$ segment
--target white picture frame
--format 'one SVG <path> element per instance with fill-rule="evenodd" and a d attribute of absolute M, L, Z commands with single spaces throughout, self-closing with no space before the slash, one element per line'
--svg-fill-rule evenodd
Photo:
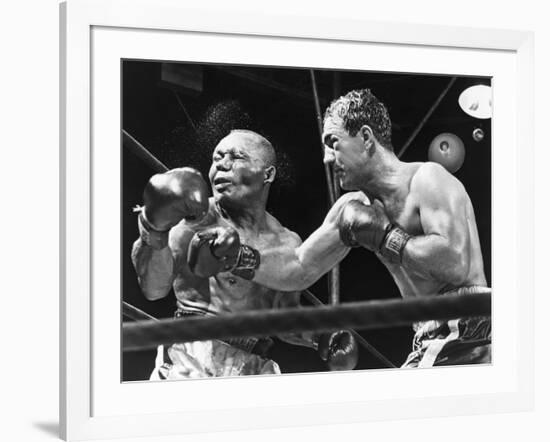
<path fill-rule="evenodd" d="M 394 418 L 528 410 L 533 405 L 533 308 L 534 292 L 533 261 L 533 78 L 533 35 L 528 32 L 457 28 L 437 26 L 366 22 L 359 20 L 342 20 L 313 19 L 306 17 L 251 14 L 245 16 L 226 10 L 192 9 L 177 1 L 71 0 L 61 4 L 61 151 L 60 204 L 61 208 L 60 387 L 60 425 L 62 437 L 67 440 L 140 436 L 157 436 L 189 432 L 216 431 L 334 423 L 346 423 Z M 294 383 L 307 384 L 312 394 L 286 402 L 271 395 L 265 401 L 231 406 L 222 401 L 202 405 L 195 410 L 171 410 L 170 405 L 153 407 L 142 413 L 132 408 L 94 412 L 101 401 L 93 395 L 94 388 L 109 387 L 92 354 L 93 341 L 98 339 L 93 330 L 94 320 L 94 291 L 99 285 L 94 281 L 92 251 L 96 237 L 109 235 L 106 229 L 93 229 L 94 218 L 101 210 L 92 196 L 99 191 L 93 177 L 93 121 L 92 58 L 95 42 L 93 32 L 98 29 L 126 29 L 133 32 L 172 31 L 174 35 L 182 32 L 199 37 L 231 35 L 237 39 L 258 38 L 321 42 L 332 44 L 375 44 L 424 50 L 436 49 L 508 54 L 516 68 L 512 75 L 515 108 L 510 116 L 514 137 L 510 142 L 512 147 L 521 144 L 521 155 L 514 155 L 509 163 L 493 162 L 496 177 L 500 168 L 512 167 L 512 191 L 506 195 L 513 214 L 493 235 L 498 239 L 499 230 L 506 229 L 513 240 L 508 247 L 516 257 L 512 262 L 513 281 L 502 300 L 496 303 L 494 315 L 501 314 L 511 321 L 515 347 L 511 359 L 499 366 L 498 358 L 489 370 L 502 369 L 502 383 L 474 394 L 454 394 L 432 397 L 427 392 L 413 391 L 402 397 L 359 400 L 334 394 L 332 399 L 321 401 L 313 394 L 316 382 L 335 381 L 343 383 L 369 382 L 362 374 L 346 373 L 327 378 L 322 375 L 302 375 L 308 378 L 288 377 L 284 380 L 287 389 Z M 235 382 L 217 383 L 216 388 L 238 389 L 242 391 L 282 389 L 278 381 L 256 378 L 235 386 Z M 136 385 L 137 392 L 122 391 L 135 399 L 143 394 L 166 395 L 170 388 L 182 390 L 182 383 L 173 383 L 160 386 Z M 206 381 L 196 385 L 187 384 L 187 398 L 208 387 Z M 106 316 L 106 321 L 116 316 L 115 328 L 119 327 L 118 312 Z M 402 373 L 420 380 L 425 373 Z M 238 419 L 244 408 L 247 415 L 246 423 Z M 213 422 L 209 417 L 214 409 L 217 417 Z M 495 143 L 501 138 L 495 132 Z M 432 372 L 429 377 L 441 376 Z"/>

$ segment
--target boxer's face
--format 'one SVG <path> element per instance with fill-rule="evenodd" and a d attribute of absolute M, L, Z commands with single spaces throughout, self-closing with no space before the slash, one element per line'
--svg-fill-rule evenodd
<path fill-rule="evenodd" d="M 212 163 L 209 173 L 209 178 L 212 186 L 214 198 L 221 204 L 237 205 L 250 204 L 259 198 L 263 191 L 266 167 L 263 150 L 259 148 L 250 135 L 241 133 L 232 133 L 220 141 L 213 152 Z"/>
<path fill-rule="evenodd" d="M 333 166 L 335 175 L 338 177 L 341 187 L 346 190 L 357 190 L 359 184 L 362 172 L 366 163 L 368 156 L 363 137 L 362 137 L 359 131 L 355 136 L 351 136 L 343 126 L 343 121 L 337 117 L 327 119 L 324 124 L 323 137 L 325 148 L 324 162 Z"/>

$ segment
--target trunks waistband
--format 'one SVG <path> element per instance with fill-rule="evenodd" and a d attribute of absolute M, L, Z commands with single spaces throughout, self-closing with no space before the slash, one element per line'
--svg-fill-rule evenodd
<path fill-rule="evenodd" d="M 472 285 L 468 286 L 465 286 L 448 290 L 437 295 L 437 296 L 460 295 L 476 294 L 487 293 L 491 293 L 492 291 L 490 287 L 478 285 Z M 432 320 L 428 321 L 413 323 L 413 329 L 417 335 L 421 335 L 429 333 L 434 330 L 440 327 L 448 321 Z"/>
<path fill-rule="evenodd" d="M 451 295 L 461 295 L 474 294 L 487 293 L 491 293 L 491 288 L 489 287 L 478 285 L 473 285 L 469 286 L 466 286 L 448 290 L 443 292 L 439 294 L 439 296 L 444 295 L 442 296 Z"/>

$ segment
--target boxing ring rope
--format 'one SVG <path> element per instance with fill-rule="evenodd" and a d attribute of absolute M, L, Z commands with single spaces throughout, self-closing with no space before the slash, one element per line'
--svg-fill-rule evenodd
<path fill-rule="evenodd" d="M 126 317 L 132 319 L 136 321 L 142 321 L 146 320 L 157 321 L 159 320 L 153 316 L 134 306 L 124 301 L 123 300 L 122 307 L 122 314 Z"/>
<path fill-rule="evenodd" d="M 382 363 L 384 367 L 391 368 L 396 368 L 395 364 L 394 364 L 385 356 L 381 353 L 373 346 L 361 335 L 355 330 L 349 329 L 348 331 L 353 334 L 354 337 L 358 343 L 381 363 Z M 310 290 L 306 289 L 302 293 L 307 300 L 311 303 L 316 306 L 322 306 L 324 305 Z"/>
<path fill-rule="evenodd" d="M 396 366 L 367 341 L 359 333 L 354 330 L 349 330 L 354 336 L 357 342 L 375 357 L 384 367 L 391 368 L 396 368 Z M 122 312 L 124 316 L 133 320 L 138 321 L 150 320 L 153 321 L 158 322 L 159 320 L 131 304 L 123 301 L 122 306 Z M 319 305 L 324 305 L 313 293 L 306 289 L 303 293 L 305 298 L 314 305 L 321 306 Z"/>
<path fill-rule="evenodd" d="M 127 147 L 133 153 L 151 167 L 154 171 L 158 173 L 162 173 L 168 171 L 169 169 L 138 141 L 126 131 L 127 130 L 122 129 L 123 139 L 123 145 Z"/>
<path fill-rule="evenodd" d="M 136 139 L 123 129 L 123 136 L 124 146 L 151 167 L 155 172 L 160 173 L 164 172 L 169 169 L 162 163 Z M 354 330 L 349 330 L 357 339 L 357 341 L 365 350 L 371 354 L 381 363 L 386 367 L 392 368 L 396 366 L 377 350 L 365 339 Z M 138 320 L 149 319 L 159 320 L 125 302 L 123 304 L 123 313 L 130 318 Z M 319 305 L 325 305 L 311 292 L 307 290 L 303 292 L 306 297 L 312 304 Z M 139 315 L 140 312 L 147 317 L 135 317 L 130 315 Z"/>
<path fill-rule="evenodd" d="M 246 337 L 265 337 L 274 335 L 315 331 L 330 331 L 353 328 L 358 329 L 379 329 L 407 325 L 426 320 L 445 320 L 473 316 L 489 316 L 491 309 L 491 292 L 475 294 L 438 296 L 348 303 L 334 306 L 305 307 L 230 313 L 214 317 L 196 317 L 125 323 L 122 330 L 123 344 L 123 351 L 133 351 L 154 348 L 159 345 L 177 342 L 187 342 Z"/>

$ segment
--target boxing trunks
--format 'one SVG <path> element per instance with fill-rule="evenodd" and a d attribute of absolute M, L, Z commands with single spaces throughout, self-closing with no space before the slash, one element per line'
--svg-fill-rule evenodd
<path fill-rule="evenodd" d="M 443 321 L 435 320 L 414 324 L 415 333 L 412 351 L 401 368 L 421 368 L 425 367 L 474 364 L 491 364 L 491 317 L 470 317 Z M 469 286 L 460 288 L 447 292 L 441 295 L 455 295 L 485 293 L 490 292 L 490 288 L 479 286 Z"/>
<path fill-rule="evenodd" d="M 272 343 L 271 339 L 243 338 L 244 339 L 217 340 L 177 343 L 167 347 L 162 345 L 158 347 L 154 369 L 149 380 L 167 380 L 214 377 L 273 374 L 281 374 L 280 369 L 277 363 L 265 357 Z M 187 312 L 178 308 L 176 317 L 183 318 L 189 315 L 196 315 L 197 312 Z"/>

